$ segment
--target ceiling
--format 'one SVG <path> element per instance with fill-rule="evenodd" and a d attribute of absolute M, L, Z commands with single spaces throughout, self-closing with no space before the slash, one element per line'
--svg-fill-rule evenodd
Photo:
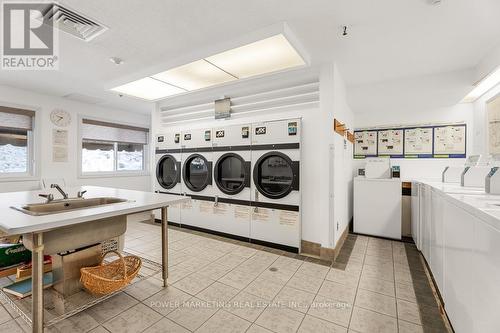
<path fill-rule="evenodd" d="M 162 0 L 138 1 L 134 0 L 60 0 L 59 2 L 103 23 L 111 29 L 88 43 L 64 34 L 60 33 L 60 71 L 0 71 L 0 84 L 8 85 L 58 96 L 76 93 L 102 99 L 102 104 L 137 112 L 150 112 L 152 103 L 117 95 L 107 90 L 112 83 L 154 67 L 198 50 L 210 47 L 280 22 L 286 22 L 309 55 L 312 66 L 336 60 L 348 86 L 352 87 L 402 78 L 428 75 L 474 67 L 484 55 L 500 41 L 500 0 L 444 0 L 440 6 L 427 5 L 428 0 L 251 0 L 184 1 Z M 124 64 L 118 66 L 109 61 L 110 56 L 124 59 Z M 341 36 L 341 27 L 345 24 L 349 25 L 347 37 Z"/>

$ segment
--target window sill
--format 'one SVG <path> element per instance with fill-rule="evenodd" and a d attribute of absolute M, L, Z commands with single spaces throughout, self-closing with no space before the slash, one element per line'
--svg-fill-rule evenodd
<path fill-rule="evenodd" d="M 16 174 L 18 175 L 0 175 L 0 183 L 3 182 L 25 182 L 36 181 L 40 181 L 40 178 L 36 176 L 28 175 L 22 175 Z"/>
<path fill-rule="evenodd" d="M 123 177 L 141 177 L 150 176 L 150 173 L 146 171 L 133 172 L 129 172 L 123 171 L 125 172 L 96 172 L 84 173 L 80 174 L 78 178 L 82 179 L 93 178 L 113 178 L 118 177 L 116 178 Z"/>

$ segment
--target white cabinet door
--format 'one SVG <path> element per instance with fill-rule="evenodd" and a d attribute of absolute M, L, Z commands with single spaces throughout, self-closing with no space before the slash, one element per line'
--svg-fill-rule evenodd
<path fill-rule="evenodd" d="M 431 209 L 432 205 L 431 198 L 431 191 L 429 185 L 424 185 L 422 188 L 423 201 L 420 203 L 423 204 L 421 212 L 422 214 L 421 236 L 422 240 L 421 239 L 422 248 L 421 250 L 424 257 L 429 264 L 430 262 L 430 241 L 431 219 Z"/>
<path fill-rule="evenodd" d="M 421 250 L 420 241 L 420 184 L 412 181 L 411 194 L 411 233 L 417 249 Z"/>
<path fill-rule="evenodd" d="M 443 221 L 444 217 L 443 198 L 438 192 L 431 190 L 431 201 L 432 205 L 431 210 L 430 239 L 430 264 L 431 270 L 437 285 L 440 290 L 443 290 L 444 275 L 443 274 L 443 257 L 444 253 L 443 238 Z"/>
<path fill-rule="evenodd" d="M 440 288 L 444 301 L 446 311 L 456 332 L 459 333 L 466 333 L 473 332 L 473 325 L 474 321 L 473 314 L 475 310 L 473 304 L 473 277 L 477 274 L 474 268 L 474 255 L 472 247 L 474 234 L 474 225 L 477 218 L 459 207 L 451 203 L 447 200 L 443 200 L 445 212 L 444 227 L 443 231 L 445 244 L 444 253 L 444 288 Z"/>
<path fill-rule="evenodd" d="M 477 219 L 474 228 L 474 239 L 473 244 L 475 256 L 473 266 L 471 270 L 473 273 L 473 295 L 474 299 L 473 303 L 474 313 L 474 332 L 481 333 L 500 332 L 500 318 L 498 311 L 500 308 L 500 231 Z"/>

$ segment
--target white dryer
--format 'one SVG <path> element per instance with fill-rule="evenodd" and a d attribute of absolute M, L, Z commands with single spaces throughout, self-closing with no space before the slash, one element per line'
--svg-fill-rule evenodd
<path fill-rule="evenodd" d="M 214 171 L 213 175 L 214 193 L 214 203 L 212 223 L 212 228 L 217 231 L 239 236 L 246 239 L 250 238 L 251 188 L 251 151 L 250 124 L 244 124 L 221 127 L 217 127 L 213 129 L 213 151 Z"/>
<path fill-rule="evenodd" d="M 181 153 L 180 132 L 174 133 L 169 133 L 156 135 L 155 160 L 155 185 L 154 190 L 158 193 L 181 195 L 182 193 L 181 176 Z M 168 218 L 169 222 L 177 223 L 181 223 L 181 213 L 180 204 L 168 206 Z M 159 210 L 155 212 L 155 218 L 161 218 Z"/>
<path fill-rule="evenodd" d="M 212 214 L 214 190 L 212 185 L 213 175 L 212 129 L 196 129 L 187 131 L 181 132 L 182 164 L 182 168 L 181 181 L 183 193 L 191 197 L 191 201 L 182 205 L 182 223 L 193 226 L 210 229 L 209 222 Z"/>
<path fill-rule="evenodd" d="M 252 241 L 273 243 L 281 245 L 288 250 L 299 251 L 301 240 L 301 199 L 299 182 L 300 176 L 300 148 L 301 128 L 300 119 L 292 119 L 277 121 L 252 124 L 252 183 L 251 198 L 253 207 L 251 216 L 250 235 Z"/>

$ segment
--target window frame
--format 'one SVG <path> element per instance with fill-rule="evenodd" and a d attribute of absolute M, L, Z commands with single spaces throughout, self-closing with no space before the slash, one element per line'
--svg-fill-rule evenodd
<path fill-rule="evenodd" d="M 117 150 L 119 142 L 112 142 L 108 141 L 107 143 L 113 143 L 114 149 L 114 171 L 99 171 L 85 172 L 82 170 L 83 154 L 83 144 L 84 140 L 82 136 L 82 125 L 83 119 L 114 123 L 123 125 L 148 128 L 150 131 L 151 129 L 149 125 L 137 124 L 121 122 L 118 123 L 112 120 L 79 115 L 78 118 L 78 162 L 78 178 L 82 179 L 89 178 L 127 177 L 149 176 L 150 172 L 149 168 L 150 164 L 150 132 L 147 133 L 147 142 L 144 146 L 143 155 L 143 170 L 117 170 L 118 157 L 117 159 L 118 152 Z"/>
<path fill-rule="evenodd" d="M 32 122 L 32 129 L 27 132 L 27 151 L 28 155 L 27 168 L 27 172 L 16 172 L 0 173 L 0 182 L 33 181 L 39 181 L 39 162 L 40 143 L 38 139 L 40 137 L 39 133 L 40 113 L 40 108 L 31 106 L 22 105 L 5 102 L 0 101 L 0 105 L 7 107 L 23 109 L 35 112 Z"/>

